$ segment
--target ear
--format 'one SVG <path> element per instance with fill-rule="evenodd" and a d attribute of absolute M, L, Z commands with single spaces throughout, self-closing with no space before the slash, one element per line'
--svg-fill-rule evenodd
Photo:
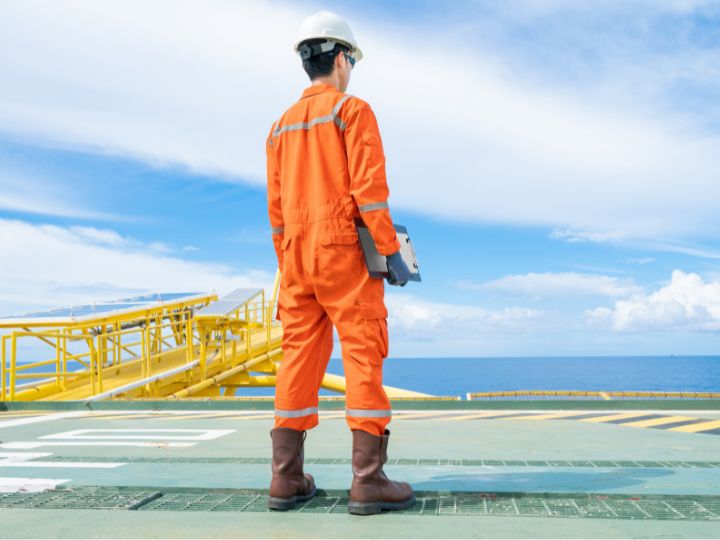
<path fill-rule="evenodd" d="M 342 67 L 344 60 L 344 56 L 343 52 L 341 52 L 336 55 L 334 63 L 335 67 L 335 69 L 338 69 Z"/>

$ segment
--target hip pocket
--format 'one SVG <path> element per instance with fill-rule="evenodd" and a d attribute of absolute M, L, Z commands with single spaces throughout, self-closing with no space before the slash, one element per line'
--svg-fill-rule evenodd
<path fill-rule="evenodd" d="M 364 269 L 365 263 L 357 232 L 353 231 L 328 231 L 321 234 L 318 239 L 320 246 L 318 256 L 318 269 L 322 277 L 334 281 L 333 276 L 348 278 L 353 275 L 358 274 Z"/>

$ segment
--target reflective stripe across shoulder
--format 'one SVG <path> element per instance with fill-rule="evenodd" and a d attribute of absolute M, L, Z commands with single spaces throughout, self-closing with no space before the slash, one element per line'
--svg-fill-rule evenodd
<path fill-rule="evenodd" d="M 392 410 L 390 409 L 371 410 L 361 409 L 346 409 L 346 415 L 356 417 L 369 417 L 373 418 L 388 417 L 392 417 Z"/>
<path fill-rule="evenodd" d="M 380 209 L 385 209 L 389 208 L 387 201 L 372 203 L 367 204 L 358 206 L 360 212 L 367 212 Z"/>
<path fill-rule="evenodd" d="M 272 230 L 272 234 L 282 234 L 284 231 L 284 226 L 279 226 L 281 227 L 272 227 L 271 232 Z"/>
<path fill-rule="evenodd" d="M 277 126 L 273 133 L 273 137 L 276 137 L 285 132 L 301 130 L 308 130 L 317 125 L 326 123 L 333 122 L 343 131 L 346 127 L 345 122 L 338 116 L 340 108 L 352 96 L 346 93 L 333 108 L 330 114 L 314 118 L 307 122 L 303 122 L 281 126 Z"/>
<path fill-rule="evenodd" d="M 291 409 L 287 410 L 279 409 L 275 409 L 274 412 L 275 416 L 287 418 L 295 418 L 313 415 L 318 413 L 318 407 L 308 407 L 310 408 L 298 409 Z"/>

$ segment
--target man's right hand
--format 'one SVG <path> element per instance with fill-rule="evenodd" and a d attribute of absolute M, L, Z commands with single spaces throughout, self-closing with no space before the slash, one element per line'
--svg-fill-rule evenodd
<path fill-rule="evenodd" d="M 388 283 L 392 285 L 403 286 L 407 284 L 411 276 L 411 272 L 401 256 L 400 251 L 398 251 L 386 257 L 388 271 L 390 275 L 387 279 Z"/>

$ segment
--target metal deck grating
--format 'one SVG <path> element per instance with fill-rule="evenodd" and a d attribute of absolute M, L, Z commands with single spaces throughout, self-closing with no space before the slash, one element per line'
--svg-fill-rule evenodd
<path fill-rule="evenodd" d="M 102 487 L 84 487 L 77 489 L 70 489 L 48 490 L 40 492 L 26 492 L 0 493 L 0 508 L 79 509 L 101 509 L 108 510 L 135 509 L 148 502 L 162 496 L 161 492 L 156 489 L 122 489 Z"/>
<path fill-rule="evenodd" d="M 541 517 L 677 520 L 720 520 L 720 496 L 658 495 L 638 496 L 615 494 L 539 493 L 472 493 L 416 492 L 416 505 L 402 513 L 412 515 L 481 515 Z M 240 512 L 269 512 L 266 505 L 267 492 L 263 490 L 183 488 L 146 488 L 86 486 L 32 493 L 12 493 L 0 494 L 0 507 L 44 509 L 48 508 L 152 511 L 157 510 L 211 512 L 221 511 Z M 347 513 L 347 491 L 331 491 L 319 490 L 316 497 L 291 511 L 300 513 Z"/>
<path fill-rule="evenodd" d="M 640 468 L 720 468 L 720 462 L 714 461 L 654 461 L 632 460 L 504 460 L 492 459 L 461 459 L 421 458 L 415 459 L 397 458 L 387 460 L 387 465 L 396 466 L 493 467 L 533 467 Z M 54 455 L 35 458 L 40 461 L 61 462 L 113 462 L 136 463 L 201 463 L 269 465 L 272 458 L 264 457 L 136 457 L 80 456 Z M 305 458 L 305 465 L 351 465 L 351 458 Z"/>

